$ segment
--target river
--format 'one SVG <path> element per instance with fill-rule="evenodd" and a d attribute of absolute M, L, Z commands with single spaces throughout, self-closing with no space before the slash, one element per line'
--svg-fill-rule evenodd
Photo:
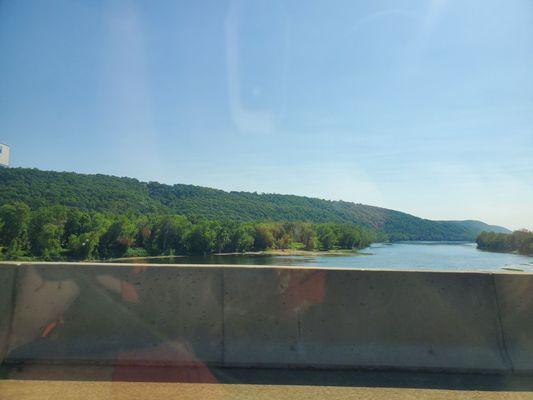
<path fill-rule="evenodd" d="M 533 272 L 533 257 L 506 253 L 496 253 L 477 250 L 475 243 L 453 242 L 400 242 L 391 244 L 382 243 L 374 244 L 353 254 L 333 255 L 328 254 L 292 255 L 267 255 L 261 254 L 197 256 L 185 256 L 166 258 L 156 258 L 136 259 L 135 262 L 143 262 L 173 264 L 221 264 L 291 266 L 310 266 L 344 268 L 379 269 L 447 270 L 478 271 L 501 271 L 505 268 L 516 269 Z"/>

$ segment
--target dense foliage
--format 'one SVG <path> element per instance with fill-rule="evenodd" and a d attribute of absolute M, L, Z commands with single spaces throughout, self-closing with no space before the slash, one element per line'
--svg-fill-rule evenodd
<path fill-rule="evenodd" d="M 289 195 L 231 192 L 189 185 L 166 185 L 154 182 L 146 183 L 134 179 L 100 175 L 87 175 L 74 173 L 42 171 L 34 169 L 4 168 L 0 170 L 0 206 L 20 202 L 27 204 L 33 212 L 47 207 L 60 206 L 74 207 L 80 210 L 110 215 L 139 216 L 151 214 L 164 215 L 181 215 L 193 222 L 201 220 L 220 221 L 257 222 L 266 221 L 289 222 L 306 221 L 312 223 L 354 224 L 383 233 L 390 240 L 475 240 L 476 236 L 483 231 L 510 232 L 504 228 L 488 225 L 478 221 L 431 221 L 393 210 L 341 201 L 333 201 Z"/>
<path fill-rule="evenodd" d="M 490 232 L 482 232 L 476 239 L 478 249 L 499 252 L 517 252 L 526 255 L 533 255 L 533 232 L 525 230 L 519 230 L 510 234 Z"/>
<path fill-rule="evenodd" d="M 25 203 L 18 202 L 11 204 L 0 206 L 0 257 L 7 259 L 37 258 L 47 260 L 71 260 L 106 259 L 128 256 L 167 255 L 182 254 L 205 255 L 213 253 L 260 251 L 270 249 L 298 249 L 313 250 L 354 249 L 368 246 L 376 237 L 373 231 L 351 224 L 291 222 L 250 222 L 194 220 L 178 215 L 111 215 L 64 206 L 41 207 L 33 212 Z"/>

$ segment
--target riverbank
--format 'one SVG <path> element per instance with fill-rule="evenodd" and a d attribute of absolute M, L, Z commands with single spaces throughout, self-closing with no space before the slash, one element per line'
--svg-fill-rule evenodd
<path fill-rule="evenodd" d="M 361 255 L 367 255 L 369 254 L 361 251 L 364 249 L 354 249 L 350 250 L 344 249 L 339 249 L 323 251 L 313 251 L 294 249 L 275 249 L 271 250 L 268 250 L 258 253 L 263 255 L 284 256 L 282 255 L 291 256 L 333 256 L 338 255 L 338 256 Z"/>
<path fill-rule="evenodd" d="M 304 256 L 339 256 L 362 255 L 368 255 L 369 253 L 362 252 L 363 249 L 354 249 L 350 250 L 344 249 L 339 249 L 319 251 L 315 250 L 289 249 L 271 249 L 262 251 L 248 252 L 238 253 L 240 252 L 214 253 L 207 255 L 210 256 Z M 141 256 L 137 257 L 125 257 L 109 259 L 104 261 L 116 262 L 121 261 L 150 260 L 159 259 L 165 259 L 186 258 L 192 256 L 186 255 L 163 255 L 159 256 L 149 256 L 145 257 Z"/>
<path fill-rule="evenodd" d="M 495 252 L 499 252 L 512 253 L 529 256 L 533 256 L 533 232 L 525 230 L 519 230 L 509 234 L 489 232 L 483 232 L 476 238 L 477 248 L 480 250 Z"/>

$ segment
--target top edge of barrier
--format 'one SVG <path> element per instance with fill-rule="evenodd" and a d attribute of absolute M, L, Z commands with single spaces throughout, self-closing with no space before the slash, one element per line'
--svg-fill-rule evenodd
<path fill-rule="evenodd" d="M 451 274 L 471 274 L 494 275 L 533 275 L 533 271 L 517 270 L 489 270 L 469 269 L 467 268 L 460 270 L 440 268 L 386 268 L 344 267 L 292 265 L 293 266 L 273 265 L 256 265 L 234 264 L 172 264 L 150 263 L 106 262 L 56 262 L 34 261 L 0 261 L 0 267 L 5 266 L 58 266 L 79 267 L 83 266 L 104 267 L 114 267 L 118 268 L 125 267 L 164 268 L 201 268 L 214 269 L 218 268 L 237 269 L 257 269 L 292 270 L 312 270 L 370 272 L 397 272 Z"/>

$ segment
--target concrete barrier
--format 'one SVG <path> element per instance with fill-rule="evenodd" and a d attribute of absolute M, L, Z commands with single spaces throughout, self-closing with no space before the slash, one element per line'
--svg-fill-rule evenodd
<path fill-rule="evenodd" d="M 15 299 L 14 298 L 15 292 L 14 288 L 15 284 L 15 280 L 16 268 L 13 266 L 6 265 L 4 266 L 0 266 L 0 364 L 3 360 L 8 350 L 8 343 L 10 335 L 11 325 Z"/>
<path fill-rule="evenodd" d="M 447 369 L 475 369 L 481 367 L 487 370 L 502 371 L 508 368 L 502 355 L 502 344 L 490 276 L 479 274 L 452 274 L 409 272 L 353 271 L 313 271 L 317 276 L 311 290 L 324 291 L 323 301 L 302 305 L 303 309 L 287 306 L 298 302 L 303 294 L 295 292 L 284 296 L 272 285 L 265 291 L 265 282 L 273 282 L 274 270 L 240 271 L 226 271 L 228 298 L 225 303 L 233 306 L 226 315 L 226 362 L 241 364 L 271 364 L 302 365 L 318 367 L 348 367 L 352 366 Z M 291 302 L 290 296 L 298 298 Z"/>
<path fill-rule="evenodd" d="M 82 265 L 25 264 L 18 267 L 17 297 L 9 342 L 8 361 L 76 361 L 89 362 L 174 364 L 179 363 L 221 363 L 222 325 L 221 271 L 202 268 L 153 268 L 112 265 Z"/>
<path fill-rule="evenodd" d="M 514 372 L 529 372 L 533 371 L 533 275 L 498 274 L 493 276 L 495 287 L 496 300 L 498 304 L 500 320 L 505 349 Z"/>
<path fill-rule="evenodd" d="M 4 264 L 0 265 L 0 285 L 8 287 L 16 275 L 16 295 L 3 298 L 16 299 L 15 304 L 8 303 L 0 310 L 3 320 L 1 342 L 7 350 L 7 362 L 77 362 L 131 364 L 320 368 L 382 368 L 513 373 L 533 373 L 533 275 L 510 273 L 431 272 L 240 266 L 193 266 L 42 263 Z M 13 318 L 4 320 L 10 308 Z"/>

